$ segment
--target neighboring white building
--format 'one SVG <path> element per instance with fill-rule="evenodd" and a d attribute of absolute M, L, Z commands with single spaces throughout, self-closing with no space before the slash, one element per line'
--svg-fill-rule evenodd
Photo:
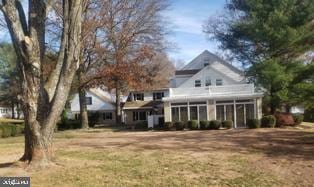
<path fill-rule="evenodd" d="M 246 127 L 246 123 L 247 119 L 262 117 L 262 93 L 255 92 L 255 88 L 253 84 L 247 84 L 247 82 L 243 72 L 206 50 L 180 70 L 176 71 L 175 75 L 171 81 L 171 88 L 169 88 L 169 96 L 163 98 L 164 106 L 165 121 L 168 122 L 195 120 L 233 120 L 235 128 L 240 127 Z"/>
<path fill-rule="evenodd" d="M 13 117 L 12 114 L 12 107 L 8 106 L 4 104 L 0 103 L 0 118 L 11 118 Z M 14 111 L 14 118 L 20 117 L 18 118 L 23 118 L 23 114 L 21 110 L 19 114 L 18 111 L 16 107 L 15 106 Z"/>
<path fill-rule="evenodd" d="M 99 88 L 95 89 L 91 89 L 86 92 L 86 96 L 87 108 L 89 115 L 94 113 L 98 113 L 99 114 L 99 118 L 98 122 L 100 123 L 107 124 L 114 124 L 115 122 L 115 99 L 114 95 L 110 94 L 110 93 Z M 67 116 L 71 119 L 79 119 L 80 109 L 79 99 L 79 95 L 75 94 L 73 99 L 71 100 L 70 111 Z"/>

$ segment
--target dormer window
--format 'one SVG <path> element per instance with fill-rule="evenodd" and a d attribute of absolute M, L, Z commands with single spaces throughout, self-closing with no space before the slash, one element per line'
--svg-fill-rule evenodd
<path fill-rule="evenodd" d="M 144 94 L 142 93 L 134 93 L 134 101 L 144 101 Z"/>
<path fill-rule="evenodd" d="M 221 79 L 216 79 L 216 86 L 220 86 L 223 85 L 223 80 Z"/>
<path fill-rule="evenodd" d="M 153 100 L 162 100 L 162 99 L 164 96 L 164 92 L 154 92 L 153 95 Z"/>
<path fill-rule="evenodd" d="M 201 87 L 201 80 L 195 80 L 195 87 Z"/>

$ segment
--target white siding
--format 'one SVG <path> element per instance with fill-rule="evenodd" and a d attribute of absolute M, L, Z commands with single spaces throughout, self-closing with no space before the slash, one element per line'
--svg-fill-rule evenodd
<path fill-rule="evenodd" d="M 175 80 L 174 78 L 175 82 L 174 80 L 175 84 L 175 87 L 179 87 L 185 82 L 193 76 L 176 76 Z"/>
<path fill-rule="evenodd" d="M 234 80 L 239 82 L 244 80 L 244 78 L 241 74 L 237 73 L 236 72 L 232 70 L 228 67 L 221 63 L 216 61 L 212 64 L 209 66 L 216 70 L 223 73 L 225 76 L 230 78 Z"/>
<path fill-rule="evenodd" d="M 94 94 L 88 91 L 87 90 L 86 97 L 92 97 L 92 105 L 87 105 L 87 110 L 92 111 L 110 110 L 115 110 L 115 108 L 111 103 L 107 102 L 104 101 Z M 80 111 L 79 98 L 78 94 L 75 94 L 75 95 L 72 101 L 71 102 L 71 110 L 72 112 L 76 112 Z"/>
<path fill-rule="evenodd" d="M 208 66 L 204 68 L 199 72 L 182 84 L 178 87 L 195 87 L 195 80 L 201 80 L 201 86 L 204 87 L 205 85 L 205 83 L 206 77 L 210 77 L 212 85 L 213 87 L 216 83 L 216 79 L 222 79 L 223 81 L 223 85 L 230 85 L 234 84 L 238 84 L 242 83 L 235 80 L 234 80 L 220 72 L 216 70 L 210 66 Z"/>

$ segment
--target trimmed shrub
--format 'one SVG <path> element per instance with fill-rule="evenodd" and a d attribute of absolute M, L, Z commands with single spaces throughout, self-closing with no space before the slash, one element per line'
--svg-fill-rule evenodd
<path fill-rule="evenodd" d="M 58 129 L 59 130 L 63 130 L 76 129 L 80 129 L 81 127 L 81 125 L 80 120 L 62 120 L 64 121 L 60 121 L 57 123 Z"/>
<path fill-rule="evenodd" d="M 314 108 L 309 108 L 311 109 L 306 109 L 304 112 L 304 121 L 307 122 L 314 122 Z"/>
<path fill-rule="evenodd" d="M 205 130 L 209 129 L 209 123 L 211 122 L 207 121 L 200 121 L 200 129 Z"/>
<path fill-rule="evenodd" d="M 229 120 L 224 120 L 226 121 L 222 121 L 222 127 L 226 128 L 227 129 L 231 129 L 233 126 L 233 121 Z"/>
<path fill-rule="evenodd" d="M 217 120 L 213 120 L 211 121 L 210 122 L 209 129 L 219 129 L 221 126 L 221 121 Z"/>
<path fill-rule="evenodd" d="M 294 114 L 293 116 L 295 124 L 293 125 L 299 125 L 303 122 L 304 118 L 305 117 L 301 114 Z"/>
<path fill-rule="evenodd" d="M 291 126 L 295 124 L 295 122 L 291 113 L 279 113 L 279 112 L 275 114 L 276 122 L 276 126 L 278 127 L 287 126 Z"/>
<path fill-rule="evenodd" d="M 0 125 L 0 137 L 5 138 L 13 136 L 17 136 L 23 134 L 24 132 L 24 124 L 13 124 L 7 123 L 3 123 L 1 124 Z"/>
<path fill-rule="evenodd" d="M 10 124 L 8 124 L 9 128 L 11 128 L 11 136 L 13 137 L 17 135 L 17 129 L 16 125 Z"/>
<path fill-rule="evenodd" d="M 24 130 L 25 128 L 24 124 L 17 124 L 16 127 L 16 134 L 19 135 L 24 134 Z"/>
<path fill-rule="evenodd" d="M 188 124 L 188 128 L 191 130 L 197 130 L 198 128 L 198 121 L 196 120 L 191 120 L 187 122 Z"/>
<path fill-rule="evenodd" d="M 247 122 L 247 126 L 252 129 L 256 128 L 260 128 L 260 120 L 258 119 L 248 119 Z"/>
<path fill-rule="evenodd" d="M 173 123 L 171 122 L 165 122 L 164 125 L 164 130 L 171 130 L 173 127 Z"/>
<path fill-rule="evenodd" d="M 90 112 L 89 111 L 88 116 L 89 127 L 94 127 L 97 123 L 99 120 L 100 116 L 99 112 Z"/>
<path fill-rule="evenodd" d="M 10 137 L 12 133 L 11 130 L 12 132 L 12 128 L 8 125 L 2 125 L 1 123 L 0 128 L 2 132 L 2 136 L 0 137 L 5 138 Z"/>
<path fill-rule="evenodd" d="M 135 124 L 135 129 L 141 130 L 146 129 L 148 129 L 148 125 L 147 121 L 141 121 Z"/>
<path fill-rule="evenodd" d="M 263 116 L 261 120 L 261 127 L 264 128 L 271 128 L 275 127 L 276 122 L 276 118 L 272 115 L 267 115 L 269 116 Z"/>
<path fill-rule="evenodd" d="M 183 122 L 179 121 L 180 122 L 175 122 L 174 125 L 177 131 L 178 130 L 184 130 L 185 126 Z"/>

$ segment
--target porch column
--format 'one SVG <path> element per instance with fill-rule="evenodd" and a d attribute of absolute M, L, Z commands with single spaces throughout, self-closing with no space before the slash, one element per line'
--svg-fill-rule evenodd
<path fill-rule="evenodd" d="M 237 124 L 236 111 L 236 105 L 235 100 L 233 100 L 234 114 L 234 128 L 237 128 Z"/>
<path fill-rule="evenodd" d="M 256 111 L 257 119 L 261 119 L 262 117 L 262 98 L 260 97 L 261 98 L 257 98 L 256 101 L 256 105 L 255 109 Z"/>
<path fill-rule="evenodd" d="M 214 120 L 215 118 L 215 107 L 214 100 L 208 100 L 207 105 L 208 120 Z"/>
<path fill-rule="evenodd" d="M 171 120 L 171 106 L 169 105 L 171 105 L 169 101 L 165 101 L 164 104 L 164 118 L 165 122 L 171 122 L 172 118 Z"/>

